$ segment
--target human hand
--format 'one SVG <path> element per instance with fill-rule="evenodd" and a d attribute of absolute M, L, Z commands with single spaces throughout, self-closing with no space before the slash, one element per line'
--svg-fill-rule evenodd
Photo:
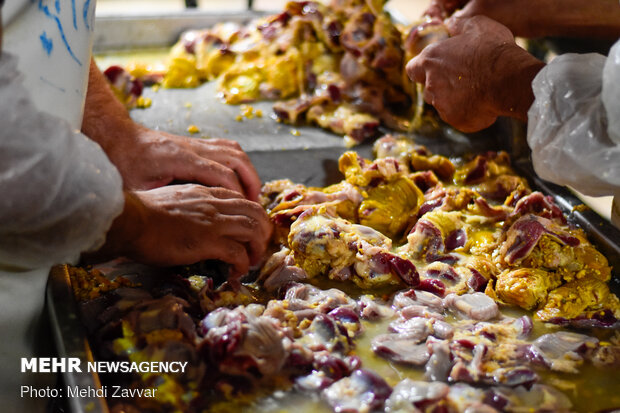
<path fill-rule="evenodd" d="M 462 18 L 484 15 L 504 25 L 516 36 L 528 38 L 550 36 L 557 36 L 617 39 L 620 34 L 620 8 L 617 1 L 609 0 L 591 0 L 587 2 L 580 0 L 549 0 L 545 1 L 527 0 L 432 0 L 429 7 L 423 15 L 443 19 L 452 16 Z"/>
<path fill-rule="evenodd" d="M 443 20 L 447 18 L 453 14 L 457 9 L 461 8 L 468 3 L 469 0 L 431 0 L 429 6 L 423 14 L 423 16 L 428 16 L 433 18 L 437 18 Z"/>
<path fill-rule="evenodd" d="M 430 4 L 423 15 L 443 20 L 451 16 L 463 18 L 483 15 L 492 19 L 507 27 L 516 35 L 522 35 L 532 18 L 530 16 L 532 10 L 540 8 L 540 4 L 533 4 L 532 0 L 431 0 Z"/>
<path fill-rule="evenodd" d="M 240 193 L 222 188 L 210 188 L 193 184 L 186 184 L 161 187 L 146 191 L 126 192 L 125 210 L 114 222 L 107 235 L 104 247 L 98 252 L 98 256 L 125 256 L 140 262 L 153 265 L 166 266 L 190 264 L 209 259 L 216 259 L 231 264 L 233 278 L 247 273 L 249 266 L 257 263 L 261 260 L 272 232 L 272 225 L 266 213 L 259 204 L 244 199 Z"/>
<path fill-rule="evenodd" d="M 215 187 L 223 187 L 243 194 L 252 201 L 257 201 L 261 186 L 261 182 L 255 169 L 246 154 L 237 142 L 223 139 L 201 139 L 178 136 L 163 132 L 139 127 L 132 139 L 117 147 L 111 147 L 108 153 L 112 161 L 117 167 L 123 177 L 125 188 L 140 190 L 150 189 L 166 185 L 174 181 L 190 182 Z"/>
<path fill-rule="evenodd" d="M 531 82 L 536 73 L 545 65 L 517 45 L 511 32 L 504 26 L 484 16 L 478 16 L 466 19 L 452 18 L 445 22 L 451 37 L 428 46 L 407 64 L 407 72 L 411 80 L 425 85 L 424 98 L 426 102 L 434 106 L 443 120 L 460 130 L 470 132 L 481 130 L 491 125 L 499 115 L 511 116 L 523 120 L 527 120 L 527 111 L 533 100 Z"/>
<path fill-rule="evenodd" d="M 483 15 L 504 25 L 516 36 L 527 36 L 530 31 L 530 26 L 536 25 L 535 18 L 532 17 L 532 10 L 537 10 L 536 14 L 543 13 L 541 9 L 541 3 L 533 0 L 470 0 L 461 2 L 460 6 L 453 9 L 454 17 L 461 18 L 473 17 L 479 15 Z M 463 8 L 457 11 L 461 7 Z"/>
<path fill-rule="evenodd" d="M 137 124 L 129 116 L 125 107 L 114 95 L 94 61 L 91 61 L 87 94 L 82 129 L 85 135 L 99 144 L 119 170 L 123 178 L 125 190 L 143 190 L 155 188 L 176 181 L 193 182 L 208 186 L 219 186 L 245 194 L 248 199 L 256 201 L 260 190 L 261 182 L 247 155 L 236 142 L 222 139 L 213 139 L 205 140 L 173 135 L 165 132 L 152 130 Z"/>

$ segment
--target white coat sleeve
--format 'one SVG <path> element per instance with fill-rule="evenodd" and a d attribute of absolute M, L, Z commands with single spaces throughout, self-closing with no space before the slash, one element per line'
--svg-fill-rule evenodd
<path fill-rule="evenodd" d="M 106 233 L 115 217 L 119 215 L 123 207 L 122 181 L 118 172 L 98 145 L 70 127 L 66 121 L 41 112 L 36 109 L 22 83 L 22 78 L 16 68 L 16 59 L 5 52 L 0 57 L 0 265 L 22 268 L 36 268 L 75 260 L 81 252 L 97 248 L 104 242 Z"/>
<path fill-rule="evenodd" d="M 535 100 L 528 114 L 528 143 L 532 151 L 532 158 L 535 170 L 540 177 L 561 185 L 568 185 L 589 196 L 615 195 L 612 209 L 612 220 L 620 228 L 620 39 L 612 47 L 608 57 L 597 54 L 568 54 L 557 57 L 538 73 L 532 84 Z"/>

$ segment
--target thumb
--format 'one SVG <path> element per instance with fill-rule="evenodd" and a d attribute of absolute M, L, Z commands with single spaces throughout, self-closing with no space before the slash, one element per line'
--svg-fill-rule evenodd
<path fill-rule="evenodd" d="M 426 72 L 424 68 L 423 61 L 423 54 L 420 54 L 409 61 L 406 66 L 406 71 L 408 76 L 411 81 L 419 83 L 424 84 L 426 80 Z"/>

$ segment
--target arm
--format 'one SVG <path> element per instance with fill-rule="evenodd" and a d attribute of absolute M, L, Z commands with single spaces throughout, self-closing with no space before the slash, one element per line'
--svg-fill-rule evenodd
<path fill-rule="evenodd" d="M 177 136 L 163 132 L 151 130 L 133 122 L 124 107 L 115 97 L 95 63 L 91 61 L 88 89 L 82 128 L 83 133 L 100 144 L 108 156 L 120 171 L 127 189 L 148 189 L 165 185 L 175 180 L 179 181 L 194 182 L 209 186 L 219 186 L 243 193 L 251 200 L 257 199 L 261 184 L 257 174 L 249 159 L 236 142 L 221 139 L 203 140 Z"/>
<path fill-rule="evenodd" d="M 592 37 L 614 39 L 620 37 L 620 5 L 617 0 L 485 0 L 432 0 L 427 13 L 445 19 L 462 6 L 462 11 L 457 12 L 456 17 L 472 17 L 478 15 L 484 15 L 497 21 L 509 28 L 516 36 L 529 37 L 559 36 L 576 37 Z"/>
<path fill-rule="evenodd" d="M 527 117 L 527 112 L 534 99 L 530 83 L 544 64 L 516 45 L 513 35 L 507 28 L 483 16 L 468 19 L 449 19 L 446 24 L 451 37 L 428 46 L 407 64 L 407 73 L 412 80 L 425 85 L 424 97 L 427 102 L 435 107 L 444 121 L 465 132 L 473 132 L 490 126 L 498 116 L 509 116 L 525 121 Z"/>

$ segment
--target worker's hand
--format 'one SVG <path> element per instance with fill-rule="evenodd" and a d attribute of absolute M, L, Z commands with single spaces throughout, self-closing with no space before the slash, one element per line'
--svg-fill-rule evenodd
<path fill-rule="evenodd" d="M 609 0 L 548 0 L 544 1 L 532 0 L 431 0 L 429 8 L 425 11 L 425 15 L 442 19 L 452 16 L 462 18 L 484 15 L 506 26 L 516 36 L 530 38 L 552 36 L 599 38 L 614 40 L 620 36 L 620 8 L 617 1 Z"/>
<path fill-rule="evenodd" d="M 103 75 L 99 70 L 94 61 L 91 61 L 88 88 L 82 127 L 83 133 L 102 147 L 112 162 L 119 170 L 123 179 L 125 190 L 142 190 L 155 188 L 176 181 L 197 183 L 208 186 L 219 186 L 239 192 L 255 202 L 258 198 L 261 183 L 256 172 L 247 155 L 236 142 L 222 139 L 203 140 L 173 135 L 165 132 L 152 130 L 137 124 L 130 118 L 126 109 L 114 95 Z"/>
<path fill-rule="evenodd" d="M 469 0 L 431 0 L 429 6 L 423 14 L 424 16 L 428 16 L 441 19 L 442 20 L 447 18 L 451 16 L 456 10 L 461 8 L 467 4 Z"/>
<path fill-rule="evenodd" d="M 513 35 L 506 27 L 486 17 L 478 16 L 466 19 L 452 18 L 445 22 L 451 37 L 428 46 L 407 64 L 407 72 L 410 79 L 425 85 L 424 100 L 435 107 L 444 121 L 465 132 L 478 131 L 491 125 L 499 115 L 516 117 L 523 120 L 527 120 L 527 111 L 533 100 L 533 96 L 530 85 L 534 75 L 545 65 L 515 44 Z"/>
<path fill-rule="evenodd" d="M 451 16 L 463 18 L 481 15 L 488 17 L 504 25 L 516 35 L 522 35 L 527 32 L 528 26 L 535 21 L 531 16 L 533 10 L 537 10 L 537 15 L 542 4 L 533 0 L 431 0 L 429 8 L 425 11 L 424 15 L 438 18 L 445 19 Z"/>
<path fill-rule="evenodd" d="M 110 158 L 122 174 L 125 188 L 139 190 L 156 188 L 176 181 L 196 183 L 208 186 L 226 188 L 243 194 L 252 201 L 256 201 L 260 192 L 261 182 L 254 167 L 246 154 L 237 142 L 223 139 L 204 139 L 184 137 L 140 127 L 131 140 L 126 142 L 117 150 L 113 146 L 109 152 Z"/>
<path fill-rule="evenodd" d="M 137 261 L 154 265 L 166 266 L 190 264 L 209 259 L 216 259 L 231 264 L 233 278 L 247 273 L 249 266 L 257 263 L 261 260 L 272 232 L 272 225 L 266 213 L 260 205 L 244 198 L 240 193 L 222 188 L 213 188 L 192 184 L 166 186 L 146 191 L 127 192 L 124 212 L 114 222 L 107 236 L 106 243 L 101 252 L 109 256 L 126 256 Z"/>
<path fill-rule="evenodd" d="M 507 27 L 515 36 L 527 36 L 530 32 L 530 25 L 536 25 L 536 21 L 532 16 L 532 10 L 538 10 L 533 14 L 543 13 L 540 9 L 541 3 L 534 0 L 513 0 L 509 1 L 503 0 L 470 0 L 465 2 L 457 8 L 463 7 L 453 15 L 459 18 L 473 17 L 479 15 L 483 15 L 492 19 Z"/>

